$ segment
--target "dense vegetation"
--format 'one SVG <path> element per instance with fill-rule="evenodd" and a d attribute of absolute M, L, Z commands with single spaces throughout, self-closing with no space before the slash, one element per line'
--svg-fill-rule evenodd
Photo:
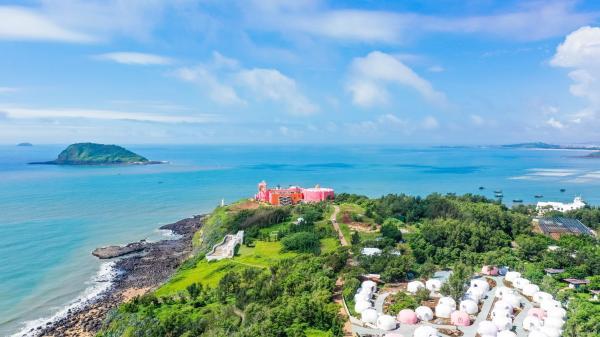
<path fill-rule="evenodd" d="M 402 195 L 389 195 L 374 199 L 358 195 L 340 194 L 336 201 L 341 210 L 337 218 L 343 234 L 351 245 L 349 249 L 339 247 L 329 219 L 332 208 L 325 204 L 239 209 L 232 207 L 221 207 L 215 210 L 195 239 L 197 255 L 185 263 L 171 280 L 156 292 L 123 305 L 109 317 L 100 337 L 130 336 L 340 336 L 342 323 L 332 299 L 336 279 L 341 276 L 344 283 L 342 294 L 352 312 L 355 292 L 360 285 L 360 275 L 377 272 L 386 283 L 429 278 L 436 270 L 452 268 L 454 272 L 441 292 L 457 299 L 464 291 L 466 282 L 472 273 L 485 264 L 506 266 L 522 272 L 524 276 L 568 305 L 569 316 L 564 335 L 568 337 L 589 337 L 600 330 L 600 304 L 590 301 L 589 290 L 600 289 L 600 247 L 596 238 L 581 236 L 566 236 L 557 241 L 531 232 L 532 208 L 524 206 L 510 209 L 496 201 L 473 195 L 458 196 L 433 194 L 425 198 Z M 234 232 L 242 228 L 246 234 L 245 243 L 233 259 L 211 262 L 203 260 L 203 254 L 227 232 Z M 394 314 L 404 308 L 413 308 L 430 295 L 422 291 L 415 296 L 395 295 L 388 311 Z M 591 227 L 598 228 L 598 208 L 587 208 L 573 214 Z M 568 289 L 562 280 L 568 277 L 585 278 L 591 281 L 589 285 L 576 290 Z M 552 276 L 546 275 L 544 268 L 562 268 L 565 272 Z M 364 248 L 379 248 L 378 253 L 369 255 L 362 253 Z M 354 262 L 347 264 L 349 256 Z"/>
<path fill-rule="evenodd" d="M 108 145 L 92 143 L 78 143 L 70 145 L 58 155 L 57 159 L 47 163 L 66 165 L 84 165 L 107 164 L 149 163 L 148 159 L 132 152 L 122 147 L 115 145 Z"/>

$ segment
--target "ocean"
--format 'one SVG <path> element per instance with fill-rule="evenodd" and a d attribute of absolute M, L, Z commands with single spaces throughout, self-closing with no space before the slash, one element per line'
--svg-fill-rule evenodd
<path fill-rule="evenodd" d="M 169 235 L 156 229 L 160 226 L 193 215 L 210 211 L 224 199 L 226 203 L 253 196 L 258 181 L 265 180 L 271 185 L 327 186 L 335 188 L 336 192 L 351 192 L 375 197 L 390 193 L 402 193 L 425 196 L 430 193 L 477 193 L 493 198 L 493 190 L 502 190 L 508 206 L 515 199 L 522 199 L 526 203 L 535 203 L 534 195 L 543 195 L 543 200 L 570 201 L 576 196 L 581 196 L 590 204 L 600 204 L 600 160 L 580 158 L 588 151 L 514 149 L 491 147 L 415 147 L 363 145 L 318 146 L 314 145 L 198 146 L 126 146 L 132 150 L 153 160 L 167 160 L 169 164 L 159 165 L 116 167 L 72 167 L 45 165 L 27 165 L 28 162 L 52 160 L 65 145 L 41 145 L 32 147 L 0 146 L 0 336 L 21 335 L 32 327 L 64 314 L 67 309 L 92 298 L 108 286 L 115 271 L 109 262 L 101 262 L 90 254 L 94 248 L 111 244 L 123 244 L 141 239 L 158 240 Z"/>

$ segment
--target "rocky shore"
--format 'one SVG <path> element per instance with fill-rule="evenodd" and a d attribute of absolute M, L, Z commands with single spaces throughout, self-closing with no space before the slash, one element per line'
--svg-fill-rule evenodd
<path fill-rule="evenodd" d="M 132 246 L 138 254 L 123 257 L 116 261 L 116 268 L 121 272 L 110 289 L 106 291 L 93 301 L 74 311 L 70 311 L 64 318 L 28 332 L 27 336 L 63 336 L 67 337 L 74 336 L 84 337 L 93 336 L 99 330 L 104 319 L 109 311 L 115 308 L 120 304 L 136 296 L 141 295 L 165 282 L 181 263 L 192 254 L 192 238 L 195 232 L 202 226 L 205 216 L 196 216 L 192 218 L 184 219 L 172 224 L 166 225 L 159 228 L 170 230 L 182 237 L 174 240 L 164 240 L 157 242 L 145 242 L 142 247 L 135 242 Z M 123 252 L 119 249 L 111 249 L 108 253 Z"/>

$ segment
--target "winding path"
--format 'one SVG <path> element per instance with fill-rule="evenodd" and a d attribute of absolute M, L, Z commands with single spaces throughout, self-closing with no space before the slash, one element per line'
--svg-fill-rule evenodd
<path fill-rule="evenodd" d="M 331 221 L 335 230 L 336 230 L 339 239 L 342 246 L 347 246 L 349 245 L 341 230 L 337 221 L 337 215 L 338 215 L 340 211 L 340 207 L 337 205 L 333 205 L 334 209 L 334 211 L 330 218 Z"/>

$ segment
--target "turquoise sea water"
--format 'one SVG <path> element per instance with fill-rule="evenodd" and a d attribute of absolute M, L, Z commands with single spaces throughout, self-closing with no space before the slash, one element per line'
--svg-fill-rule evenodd
<path fill-rule="evenodd" d="M 264 179 L 271 184 L 312 186 L 317 183 L 335 188 L 337 192 L 349 192 L 375 196 L 391 193 L 426 195 L 433 192 L 480 193 L 493 198 L 493 190 L 502 189 L 507 203 L 516 198 L 535 203 L 534 194 L 542 194 L 545 200 L 569 201 L 579 194 L 589 203 L 600 204 L 600 160 L 578 158 L 588 152 L 582 151 L 503 149 L 499 148 L 447 148 L 344 145 L 340 146 L 127 146 L 132 150 L 154 160 L 167 160 L 170 164 L 162 165 L 122 167 L 65 167 L 44 165 L 28 166 L 26 162 L 52 160 L 65 146 L 38 146 L 30 147 L 0 146 L 0 336 L 10 335 L 54 315 L 75 300 L 91 296 L 105 286 L 110 268 L 93 257 L 89 252 L 95 247 L 111 244 L 122 244 L 143 238 L 158 239 L 162 236 L 156 229 L 161 225 L 192 215 L 210 211 L 224 198 L 226 202 L 252 196 L 259 181 Z M 479 191 L 478 186 L 486 186 L 485 190 Z"/>

